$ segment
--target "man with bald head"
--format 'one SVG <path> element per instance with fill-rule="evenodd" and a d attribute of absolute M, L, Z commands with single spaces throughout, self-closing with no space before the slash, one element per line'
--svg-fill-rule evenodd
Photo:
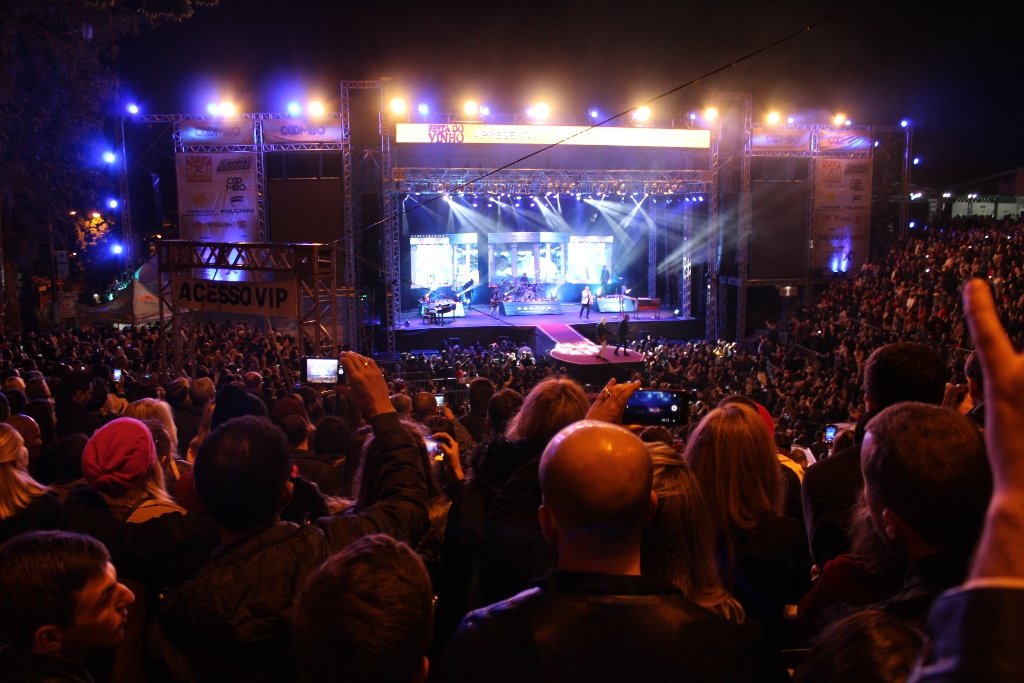
<path fill-rule="evenodd" d="M 606 422 L 580 421 L 558 432 L 544 451 L 540 464 L 542 503 L 538 512 L 544 536 L 558 550 L 558 568 L 539 579 L 534 587 L 510 599 L 469 614 L 442 655 L 434 673 L 438 681 L 519 681 L 523 680 L 604 681 L 638 680 L 711 681 L 739 681 L 752 679 L 757 662 L 738 626 L 692 603 L 663 576 L 640 576 L 640 542 L 643 528 L 656 512 L 657 500 L 652 491 L 652 462 L 642 442 L 626 429 Z"/>
<path fill-rule="evenodd" d="M 22 437 L 24 441 L 24 445 L 28 451 L 30 469 L 34 464 L 43 447 L 40 428 L 34 419 L 24 414 L 13 414 L 5 422 L 15 429 Z"/>

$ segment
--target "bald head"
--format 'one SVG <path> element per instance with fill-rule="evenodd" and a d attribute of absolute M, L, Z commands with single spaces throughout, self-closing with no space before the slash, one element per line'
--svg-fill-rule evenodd
<path fill-rule="evenodd" d="M 412 413 L 416 419 L 422 421 L 437 414 L 437 403 L 435 398 L 431 393 L 425 392 L 419 392 L 412 398 Z"/>
<path fill-rule="evenodd" d="M 613 552 L 619 552 L 622 544 L 634 540 L 638 543 L 644 525 L 653 513 L 652 490 L 653 472 L 651 460 L 642 441 L 626 429 L 605 422 L 581 421 L 562 429 L 551 441 L 543 453 L 540 465 L 540 480 L 544 506 L 549 510 L 563 533 L 589 537 L 591 546 L 598 551 L 603 545 Z"/>
<path fill-rule="evenodd" d="M 17 431 L 23 438 L 25 447 L 28 451 L 30 461 L 34 461 L 35 457 L 38 455 L 42 448 L 41 431 L 38 425 L 34 419 L 28 416 L 21 414 L 16 414 L 10 416 L 6 422 Z"/>

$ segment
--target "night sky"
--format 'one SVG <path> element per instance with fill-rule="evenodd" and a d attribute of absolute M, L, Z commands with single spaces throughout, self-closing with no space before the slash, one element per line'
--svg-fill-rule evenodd
<path fill-rule="evenodd" d="M 456 111 L 467 98 L 489 104 L 495 113 L 522 113 L 528 105 L 545 100 L 558 115 L 594 108 L 614 114 L 705 73 L 853 4 L 852 0 L 819 2 L 636 2 L 574 1 L 469 3 L 222 0 L 216 8 L 198 8 L 193 18 L 125 39 L 116 68 L 123 81 L 122 98 L 139 100 L 145 113 L 203 112 L 207 102 L 227 96 L 237 102 L 241 111 L 283 111 L 289 99 L 321 99 L 336 111 L 339 79 L 393 78 L 395 92 L 412 102 L 429 101 L 435 111 Z M 923 161 L 914 171 L 914 182 L 940 190 L 1024 165 L 1024 53 L 1020 41 L 1024 2 L 901 2 L 874 0 L 855 11 L 652 105 L 655 118 L 667 118 L 705 107 L 709 92 L 716 89 L 753 92 L 755 121 L 774 108 L 803 122 L 827 122 L 839 110 L 858 124 L 896 124 L 904 117 L 915 125 L 915 152 Z"/>

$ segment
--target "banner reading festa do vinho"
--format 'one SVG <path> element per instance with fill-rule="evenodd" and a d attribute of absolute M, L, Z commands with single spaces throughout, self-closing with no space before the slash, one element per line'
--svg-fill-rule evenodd
<path fill-rule="evenodd" d="M 259 231 L 257 210 L 256 155 L 252 153 L 216 153 L 185 152 L 177 154 L 177 174 L 180 238 L 186 240 L 224 242 L 258 242 Z"/>
<path fill-rule="evenodd" d="M 831 272 L 842 272 L 858 269 L 867 257 L 869 248 L 872 162 L 870 158 L 843 159 L 818 157 L 815 161 L 814 209 L 813 224 L 813 258 L 812 269 L 824 269 Z"/>

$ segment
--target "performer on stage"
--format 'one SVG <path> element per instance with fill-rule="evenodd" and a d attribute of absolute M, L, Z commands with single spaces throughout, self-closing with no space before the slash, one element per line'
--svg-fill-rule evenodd
<path fill-rule="evenodd" d="M 473 279 L 471 279 L 463 285 L 463 290 L 460 298 L 462 298 L 463 302 L 467 305 L 471 304 L 472 296 L 472 291 L 475 287 L 475 283 Z"/>
<path fill-rule="evenodd" d="M 607 362 L 608 360 L 605 355 L 606 355 L 608 330 L 605 317 L 602 317 L 600 322 L 597 326 L 596 331 L 596 341 L 601 347 L 596 357 Z"/>
<path fill-rule="evenodd" d="M 608 285 L 611 278 L 610 272 L 607 265 L 604 265 L 601 272 L 600 279 L 603 289 L 606 295 L 609 294 L 608 289 Z"/>
<path fill-rule="evenodd" d="M 582 318 L 585 310 L 586 314 L 586 318 L 589 319 L 589 314 L 591 305 L 593 302 L 593 296 L 589 286 L 585 286 L 582 294 L 581 309 L 579 317 Z"/>
<path fill-rule="evenodd" d="M 625 313 L 623 320 L 620 322 L 618 330 L 618 342 L 613 355 L 619 356 L 619 348 L 623 348 L 623 355 L 626 356 L 630 355 L 628 348 L 624 348 L 627 343 L 627 339 L 630 329 L 628 325 L 629 315 Z"/>

